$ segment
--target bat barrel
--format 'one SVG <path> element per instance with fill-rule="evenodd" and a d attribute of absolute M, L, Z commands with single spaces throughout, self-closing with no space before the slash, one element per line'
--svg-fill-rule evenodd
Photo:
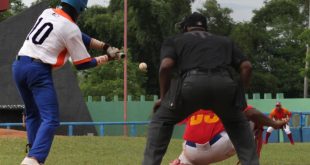
<path fill-rule="evenodd" d="M 126 57 L 125 53 L 121 52 L 122 53 L 118 53 L 119 57 L 122 59 Z"/>

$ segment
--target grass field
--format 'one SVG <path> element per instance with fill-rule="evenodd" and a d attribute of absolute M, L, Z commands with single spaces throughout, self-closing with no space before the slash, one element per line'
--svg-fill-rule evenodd
<path fill-rule="evenodd" d="M 145 138 L 139 137 L 135 138 L 117 137 L 88 137 L 56 137 L 50 154 L 45 164 L 46 165 L 137 165 L 141 164 L 145 142 Z M 261 165 L 310 165 L 310 143 L 298 143 L 293 146 L 287 143 L 280 144 L 272 144 L 264 145 L 261 160 Z M 22 138 L 0 138 L 0 165 L 18 165 L 25 155 L 25 149 L 26 139 Z M 167 165 L 172 160 L 177 157 L 181 150 L 181 140 L 172 140 L 162 164 Z M 236 157 L 230 159 L 215 165 L 235 165 L 237 161 Z"/>

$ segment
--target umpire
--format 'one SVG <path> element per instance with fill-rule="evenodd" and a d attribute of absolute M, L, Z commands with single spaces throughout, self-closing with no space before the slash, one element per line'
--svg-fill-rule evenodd
<path fill-rule="evenodd" d="M 244 165 L 258 165 L 259 163 L 254 140 L 247 121 L 242 111 L 246 105 L 246 101 L 244 95 L 243 86 L 248 86 L 251 73 L 251 64 L 244 55 L 235 45 L 230 39 L 207 32 L 207 22 L 205 17 L 199 13 L 195 12 L 182 20 L 179 24 L 183 33 L 167 39 L 163 44 L 161 50 L 161 62 L 159 72 L 160 94 L 160 99 L 155 103 L 154 110 L 154 114 L 149 125 L 148 136 L 144 156 L 143 165 L 158 165 L 160 164 L 169 144 L 175 124 L 183 120 L 189 115 L 199 109 L 211 109 L 221 118 L 226 130 L 236 149 L 240 162 Z M 172 70 L 177 69 L 179 77 L 176 81 L 172 81 Z"/>

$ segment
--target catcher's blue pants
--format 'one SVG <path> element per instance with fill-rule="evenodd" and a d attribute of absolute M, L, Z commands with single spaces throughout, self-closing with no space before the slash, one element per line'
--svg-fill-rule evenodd
<path fill-rule="evenodd" d="M 47 157 L 50 150 L 56 129 L 59 125 L 59 114 L 58 103 L 56 94 L 53 83 L 51 66 L 47 64 L 42 63 L 35 61 L 32 58 L 24 56 L 20 56 L 13 64 L 13 76 L 15 80 L 16 85 L 22 98 L 26 108 L 26 127 L 28 139 L 29 144 L 32 146 L 28 154 L 29 157 L 35 157 L 40 163 L 44 163 Z"/>

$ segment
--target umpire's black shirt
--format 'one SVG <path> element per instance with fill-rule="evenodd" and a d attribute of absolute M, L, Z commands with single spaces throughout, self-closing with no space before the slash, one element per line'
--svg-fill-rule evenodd
<path fill-rule="evenodd" d="M 191 31 L 169 38 L 163 43 L 161 51 L 161 59 L 168 57 L 174 59 L 176 62 L 180 73 L 184 73 L 187 71 L 194 69 L 199 69 L 204 70 L 211 69 L 219 67 L 228 66 L 232 66 L 238 70 L 242 61 L 247 60 L 245 56 L 235 45 L 231 40 L 226 37 L 214 35 L 205 31 Z"/>

